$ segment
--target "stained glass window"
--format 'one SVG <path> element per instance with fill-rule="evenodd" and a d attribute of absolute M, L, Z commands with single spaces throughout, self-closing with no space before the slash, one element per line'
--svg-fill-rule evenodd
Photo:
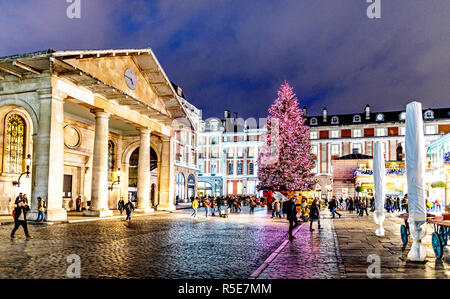
<path fill-rule="evenodd" d="M 6 172 L 15 173 L 21 173 L 23 170 L 23 166 L 25 147 L 25 133 L 26 125 L 24 120 L 20 115 L 14 114 L 8 118 L 7 122 L 6 141 L 5 154 L 6 160 L 5 167 Z"/>
<path fill-rule="evenodd" d="M 113 171 L 115 166 L 115 144 L 110 139 L 108 142 L 108 177 L 109 181 L 114 181 L 114 175 Z"/>

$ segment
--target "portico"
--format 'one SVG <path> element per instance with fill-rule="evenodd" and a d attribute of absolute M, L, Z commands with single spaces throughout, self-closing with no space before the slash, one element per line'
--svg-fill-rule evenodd
<path fill-rule="evenodd" d="M 4 79 L 0 81 L 0 99 L 1 135 L 6 141 L 0 147 L 2 158 L 0 180 L 0 213 L 9 214 L 15 198 L 19 192 L 27 193 L 32 209 L 30 217 L 37 213 L 37 196 L 47 200 L 47 220 L 58 221 L 67 219 L 67 211 L 74 210 L 76 198 L 81 197 L 85 216 L 110 216 L 119 198 L 136 200 L 136 212 L 150 212 L 154 209 L 163 210 L 174 210 L 175 179 L 173 135 L 183 125 L 192 126 L 184 108 L 181 104 L 173 87 L 150 48 L 125 50 L 85 51 L 46 51 L 0 58 L 0 73 Z M 20 135 L 21 146 L 9 141 L 8 134 L 15 134 L 8 126 L 9 116 L 14 110 L 26 132 Z M 10 183 L 24 167 L 24 156 L 29 153 L 32 157 L 31 178 L 23 181 L 20 187 L 15 187 Z M 140 150 L 136 162 L 130 167 L 130 158 L 135 150 Z M 19 146 L 22 151 L 10 150 Z M 152 161 L 152 154 L 157 157 L 157 161 Z M 9 167 L 14 162 L 16 167 Z"/>

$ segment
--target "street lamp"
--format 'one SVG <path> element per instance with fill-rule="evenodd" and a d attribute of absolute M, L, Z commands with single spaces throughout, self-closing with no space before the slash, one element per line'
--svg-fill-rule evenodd
<path fill-rule="evenodd" d="M 32 155 L 28 154 L 26 160 L 25 158 L 26 164 L 26 172 L 20 174 L 20 175 L 17 181 L 14 181 L 12 182 L 14 186 L 20 187 L 20 180 L 23 174 L 24 175 L 25 174 L 27 179 L 28 177 L 29 179 L 30 171 L 31 160 L 31 156 Z"/>
<path fill-rule="evenodd" d="M 113 187 L 115 183 L 120 184 L 120 177 L 121 171 L 119 167 L 117 173 L 116 171 L 117 175 L 117 180 L 114 181 L 111 186 L 108 187 L 109 190 L 112 191 L 114 187 Z"/>

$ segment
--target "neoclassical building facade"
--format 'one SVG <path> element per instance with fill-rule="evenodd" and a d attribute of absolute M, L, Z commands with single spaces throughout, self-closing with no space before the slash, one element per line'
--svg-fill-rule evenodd
<path fill-rule="evenodd" d="M 59 51 L 50 50 L 0 58 L 0 193 L 0 213 L 9 215 L 15 198 L 21 192 L 26 194 L 31 204 L 31 216 L 37 212 L 37 198 L 42 196 L 47 202 L 47 219 L 51 221 L 67 220 L 67 211 L 74 209 L 76 197 L 81 196 L 86 216 L 109 216 L 120 198 L 136 200 L 138 212 L 148 212 L 155 208 L 159 210 L 175 210 L 176 183 L 175 158 L 175 132 L 195 132 L 191 116 L 150 48 L 121 50 Z"/>

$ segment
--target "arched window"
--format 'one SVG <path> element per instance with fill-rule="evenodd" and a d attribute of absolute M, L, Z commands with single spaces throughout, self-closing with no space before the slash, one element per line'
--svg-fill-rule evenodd
<path fill-rule="evenodd" d="M 380 113 L 376 115 L 376 121 L 384 121 L 384 115 L 381 113 Z"/>
<path fill-rule="evenodd" d="M 310 125 L 317 125 L 317 118 L 311 118 L 310 121 Z"/>
<path fill-rule="evenodd" d="M 353 120 L 354 123 L 360 123 L 361 121 L 361 116 L 359 115 L 354 115 Z"/>
<path fill-rule="evenodd" d="M 23 172 L 23 164 L 25 153 L 25 140 L 26 124 L 24 118 L 16 114 L 10 115 L 7 120 L 6 129 L 5 156 L 5 172 L 14 173 L 19 173 Z"/>
<path fill-rule="evenodd" d="M 333 116 L 331 119 L 331 124 L 338 124 L 339 122 L 339 118 L 337 116 Z"/>
<path fill-rule="evenodd" d="M 181 172 L 177 174 L 177 178 L 176 195 L 178 200 L 184 200 L 185 198 L 185 178 L 183 174 Z"/>
<path fill-rule="evenodd" d="M 114 181 L 114 173 L 113 173 L 115 166 L 115 145 L 113 141 L 109 140 L 108 143 L 108 180 L 110 181 Z"/>

